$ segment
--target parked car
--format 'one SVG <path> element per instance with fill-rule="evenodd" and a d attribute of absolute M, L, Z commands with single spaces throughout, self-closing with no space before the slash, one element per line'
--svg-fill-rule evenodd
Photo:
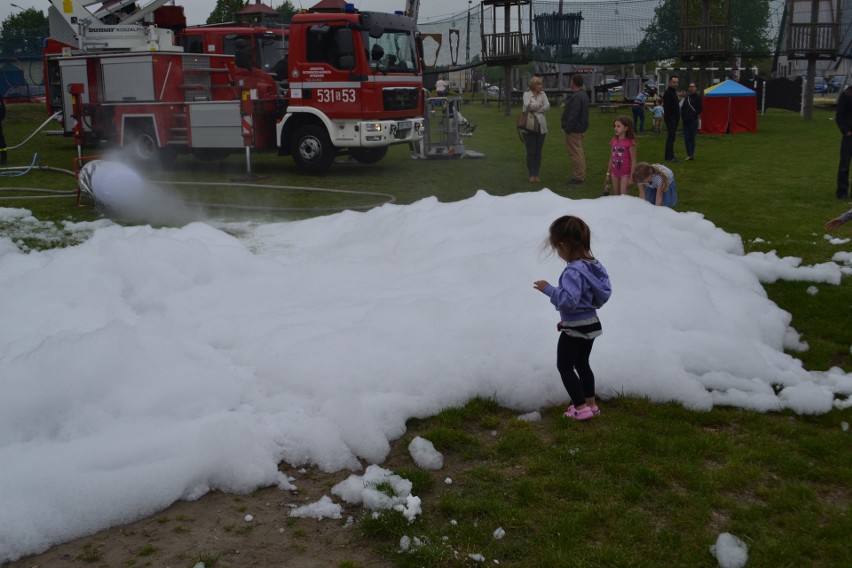
<path fill-rule="evenodd" d="M 814 87 L 813 92 L 816 94 L 828 94 L 828 84 L 824 78 L 817 75 L 814 79 Z"/>
<path fill-rule="evenodd" d="M 618 92 L 623 92 L 623 87 L 621 81 L 614 79 L 605 79 L 601 81 L 597 91 L 603 91 L 608 90 L 613 93 Z"/>
<path fill-rule="evenodd" d="M 843 87 L 845 83 L 846 77 L 843 75 L 835 75 L 830 78 L 828 82 L 829 92 L 839 92 Z"/>
<path fill-rule="evenodd" d="M 3 96 L 6 103 L 22 103 L 26 102 L 39 103 L 43 103 L 46 101 L 45 86 L 40 86 L 19 85 L 10 87 Z"/>

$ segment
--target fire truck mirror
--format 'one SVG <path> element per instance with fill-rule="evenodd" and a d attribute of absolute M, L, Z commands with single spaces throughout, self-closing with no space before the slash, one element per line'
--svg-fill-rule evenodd
<path fill-rule="evenodd" d="M 235 43 L 236 48 L 234 56 L 236 66 L 244 69 L 251 70 L 253 66 L 251 47 L 247 41 L 243 39 L 237 39 Z"/>
<path fill-rule="evenodd" d="M 379 61 L 383 58 L 384 54 L 384 50 L 382 46 L 377 43 L 372 46 L 371 51 L 371 61 Z"/>

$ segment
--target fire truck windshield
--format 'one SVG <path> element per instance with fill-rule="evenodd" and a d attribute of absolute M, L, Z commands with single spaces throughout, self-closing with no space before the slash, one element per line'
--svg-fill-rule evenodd
<path fill-rule="evenodd" d="M 269 72 L 273 68 L 276 63 L 280 61 L 286 56 L 287 50 L 285 43 L 280 40 L 272 42 L 264 40 L 260 42 L 259 46 L 260 56 L 260 63 L 265 71 Z"/>
<path fill-rule="evenodd" d="M 374 70 L 393 73 L 394 72 L 414 73 L 419 72 L 413 35 L 410 31 L 394 31 L 385 29 L 380 38 L 371 38 L 367 32 L 362 33 L 367 48 L 367 52 L 371 54 L 370 65 Z M 380 59 L 375 57 L 381 53 Z"/>

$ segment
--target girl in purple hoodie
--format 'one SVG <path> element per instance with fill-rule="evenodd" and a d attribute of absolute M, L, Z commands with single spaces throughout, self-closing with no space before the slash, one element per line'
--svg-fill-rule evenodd
<path fill-rule="evenodd" d="M 556 325 L 560 335 L 557 348 L 557 367 L 565 388 L 573 402 L 563 415 L 569 418 L 580 421 L 588 420 L 601 413 L 596 404 L 594 375 L 588 362 L 594 340 L 603 332 L 596 312 L 611 296 L 610 281 L 605 267 L 591 255 L 590 230 L 587 224 L 578 217 L 569 215 L 558 218 L 550 226 L 548 244 L 567 264 L 560 277 L 558 286 L 554 286 L 543 280 L 534 282 L 534 287 L 549 297 L 551 302 L 560 313 L 560 322 Z"/>

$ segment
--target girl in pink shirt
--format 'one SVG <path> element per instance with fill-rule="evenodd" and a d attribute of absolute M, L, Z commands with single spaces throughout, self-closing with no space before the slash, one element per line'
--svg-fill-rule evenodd
<path fill-rule="evenodd" d="M 611 152 L 611 157 L 608 165 L 605 183 L 604 195 L 610 195 L 610 185 L 612 184 L 614 195 L 627 195 L 632 178 L 637 152 L 633 122 L 629 116 L 623 115 L 616 118 L 614 122 L 614 135 L 610 142 Z"/>

